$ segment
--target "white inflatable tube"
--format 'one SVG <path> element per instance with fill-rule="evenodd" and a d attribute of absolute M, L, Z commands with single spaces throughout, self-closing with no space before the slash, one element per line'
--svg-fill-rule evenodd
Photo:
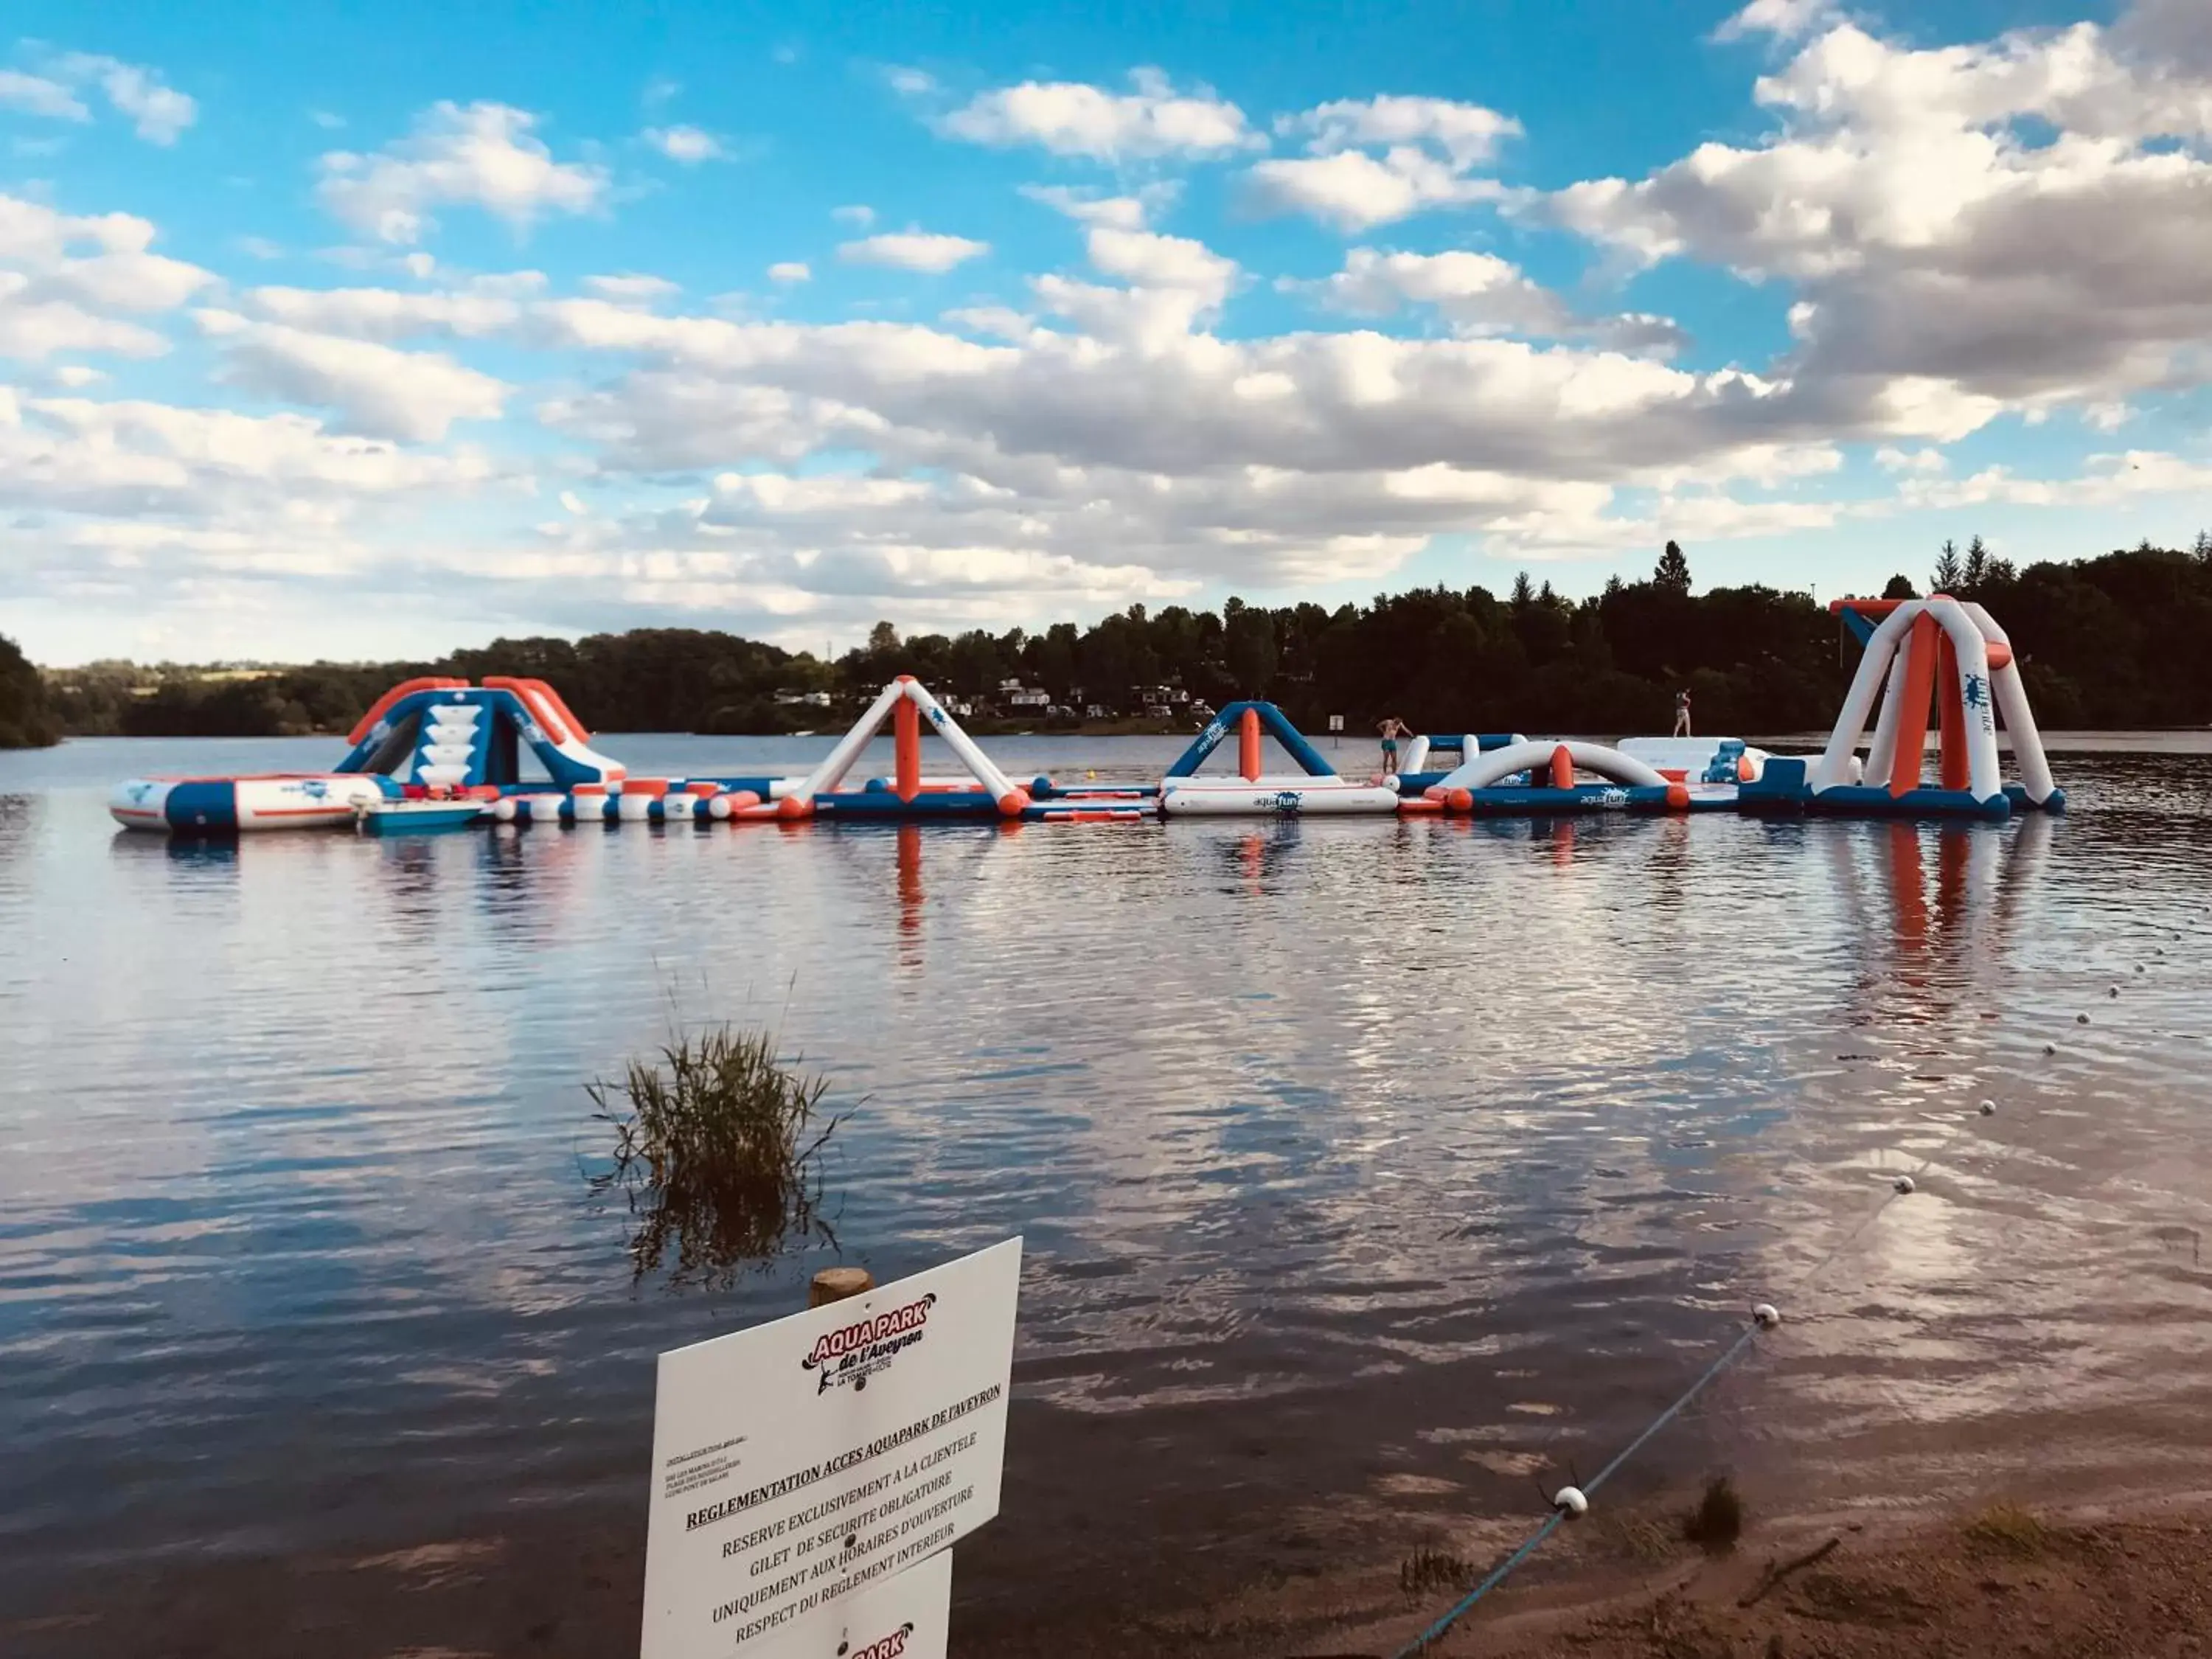
<path fill-rule="evenodd" d="M 2009 734 L 2015 761 L 2027 799 L 2039 805 L 2048 801 L 2057 788 L 2027 699 L 2015 656 L 2002 668 L 1990 671 L 1990 680 L 1997 710 Z M 1963 608 L 1986 639 L 2011 651 L 2009 638 L 1979 603 L 1966 602 Z"/>
<path fill-rule="evenodd" d="M 1907 666 L 1905 654 L 1901 651 L 1893 654 L 1873 740 L 1864 767 L 1864 775 L 1886 779 L 1891 770 L 1904 699 L 1904 684 Z"/>
<path fill-rule="evenodd" d="M 788 795 L 810 802 L 817 793 L 835 790 L 875 735 L 904 691 L 906 684 L 896 681 L 886 686 L 860 720 L 854 724 L 814 771 L 807 775 Z"/>
<path fill-rule="evenodd" d="M 1306 816 L 1396 813 L 1400 800 L 1395 790 L 1384 786 L 1352 783 L 1298 774 L 1255 780 L 1193 778 L 1170 781 L 1160 797 L 1160 811 L 1169 816 Z"/>
<path fill-rule="evenodd" d="M 1431 747 L 1430 738 L 1425 734 L 1413 737 L 1407 746 L 1397 769 L 1399 775 L 1417 774 L 1424 770 Z"/>
<path fill-rule="evenodd" d="M 1540 739 L 1516 744 L 1481 753 L 1444 777 L 1434 787 L 1437 789 L 1477 789 L 1494 787 L 1513 774 L 1525 771 L 1543 772 L 1549 765 L 1554 750 L 1564 746 L 1577 768 L 1626 785 L 1664 787 L 1668 781 L 1656 769 L 1640 760 L 1608 746 L 1581 742 Z"/>
<path fill-rule="evenodd" d="M 1957 600 L 1944 599 L 1926 602 L 1925 608 L 1951 639 L 1959 677 L 1953 686 L 1936 685 L 1937 696 L 1956 698 L 1964 722 L 1969 766 L 1969 790 L 1977 799 L 1988 799 L 2002 793 L 2002 771 L 1996 743 L 1995 713 L 1988 694 L 1968 699 L 1968 687 L 1978 686 L 1986 692 L 1990 685 L 1986 641 L 1981 629 Z"/>
<path fill-rule="evenodd" d="M 1814 792 L 1846 784 L 1850 780 L 1850 766 L 1876 696 L 1887 681 L 1893 659 L 1919 607 L 1915 604 L 1901 605 L 1881 621 L 1867 642 L 1863 657 L 1828 743 L 1810 774 L 1809 785 Z"/>
<path fill-rule="evenodd" d="M 927 724 L 950 748 L 994 799 L 1003 800 L 1014 793 L 1016 787 L 959 727 L 930 692 L 917 679 L 894 684 L 894 690 L 902 690 L 916 704 Z"/>

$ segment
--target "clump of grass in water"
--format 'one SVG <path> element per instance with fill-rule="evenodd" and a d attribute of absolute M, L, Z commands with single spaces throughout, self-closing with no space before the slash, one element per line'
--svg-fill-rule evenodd
<path fill-rule="evenodd" d="M 1685 1520 L 1683 1532 L 1686 1540 L 1713 1554 L 1723 1553 L 1733 1549 L 1741 1536 L 1745 1518 L 1741 1498 L 1726 1475 L 1716 1477 L 1709 1482 L 1699 1502 Z"/>
<path fill-rule="evenodd" d="M 635 1279 L 641 1280 L 673 1255 L 670 1283 L 727 1284 L 743 1266 L 766 1262 L 794 1238 L 811 1235 L 834 1245 L 836 1239 L 821 1212 L 822 1184 L 818 1155 L 840 1121 L 819 1111 L 828 1079 L 804 1077 L 780 1060 L 773 1036 L 720 1025 L 694 1034 L 676 1034 L 654 1058 L 631 1060 L 620 1080 L 586 1084 L 597 1119 L 613 1126 L 612 1167 L 590 1179 L 594 1192 L 623 1191 L 636 1224 L 629 1246 Z"/>
<path fill-rule="evenodd" d="M 1408 1595 L 1423 1595 L 1437 1589 L 1464 1589 L 1474 1582 L 1474 1570 L 1468 1562 L 1449 1553 L 1423 1546 L 1401 1563 L 1400 1577 L 1401 1590 Z"/>
<path fill-rule="evenodd" d="M 2016 1504 L 2001 1503 L 1988 1507 L 1972 1518 L 1961 1529 L 1967 1544 L 1984 1553 L 2032 1559 L 2044 1554 L 2054 1540 L 2051 1528 L 2032 1511 Z"/>

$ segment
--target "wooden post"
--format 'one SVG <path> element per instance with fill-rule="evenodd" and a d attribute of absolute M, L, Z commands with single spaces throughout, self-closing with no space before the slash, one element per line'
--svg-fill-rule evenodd
<path fill-rule="evenodd" d="M 810 1289 L 808 1307 L 817 1308 L 865 1293 L 875 1288 L 875 1282 L 867 1269 L 851 1267 L 836 1267 L 821 1270 L 813 1276 Z"/>

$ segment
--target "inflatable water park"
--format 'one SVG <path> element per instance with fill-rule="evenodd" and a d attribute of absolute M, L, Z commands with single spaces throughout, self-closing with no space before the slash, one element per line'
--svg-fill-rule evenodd
<path fill-rule="evenodd" d="M 797 776 L 641 777 L 591 746 L 592 737 L 556 691 L 541 679 L 418 678 L 386 691 L 348 735 L 349 751 L 328 773 L 133 779 L 116 787 L 110 812 L 126 829 L 204 838 L 283 829 L 343 828 L 374 836 L 507 824 L 795 823 L 820 819 L 979 819 L 1070 823 L 1127 823 L 1158 817 L 1738 812 L 2003 819 L 2018 811 L 2063 810 L 2008 638 L 1982 605 L 1940 594 L 1923 599 L 1837 601 L 1831 606 L 1864 649 L 1829 741 L 1818 755 L 1777 755 L 1735 738 L 1627 738 L 1614 744 L 1504 732 L 1415 735 L 1395 772 L 1346 778 L 1274 704 L 1241 701 L 1221 710 L 1154 785 L 1010 780 L 920 681 L 895 679 L 811 772 Z M 854 779 L 862 755 L 888 728 L 893 743 L 891 773 Z M 923 735 L 939 739 L 959 772 L 924 774 Z M 2002 719 L 2016 777 L 2002 775 L 1997 732 Z M 1296 770 L 1267 770 L 1269 739 Z M 1206 769 L 1234 738 L 1234 769 Z M 542 775 L 525 777 L 526 754 Z"/>

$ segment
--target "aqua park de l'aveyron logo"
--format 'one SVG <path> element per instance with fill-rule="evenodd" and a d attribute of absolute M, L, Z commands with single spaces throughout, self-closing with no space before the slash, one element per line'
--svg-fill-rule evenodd
<path fill-rule="evenodd" d="M 929 1313 L 938 1299 L 933 1291 L 916 1300 L 822 1334 L 801 1363 L 802 1368 L 817 1373 L 817 1395 L 841 1385 L 864 1390 L 870 1377 L 889 1368 L 897 1355 L 919 1343 L 924 1337 Z"/>

